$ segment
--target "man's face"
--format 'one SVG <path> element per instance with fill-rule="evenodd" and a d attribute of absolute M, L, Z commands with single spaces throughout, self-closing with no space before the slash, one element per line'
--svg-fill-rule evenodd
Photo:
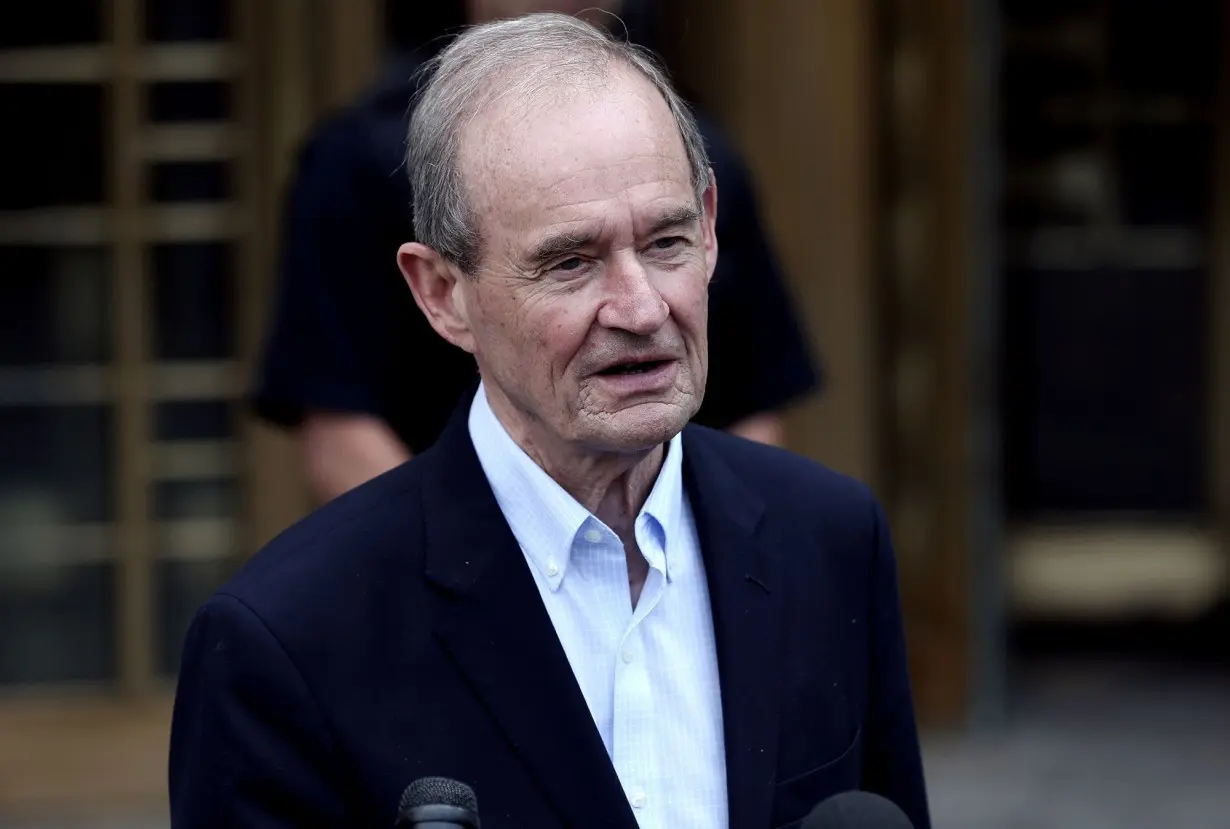
<path fill-rule="evenodd" d="M 477 118 L 463 137 L 460 160 L 479 220 L 483 259 L 476 275 L 458 281 L 475 355 L 498 411 L 513 419 L 514 435 L 538 443 L 562 443 L 588 451 L 635 451 L 652 447 L 676 434 L 699 409 L 707 376 L 707 291 L 717 254 L 714 226 L 717 192 L 712 186 L 698 206 L 682 141 L 665 101 L 646 81 L 620 71 L 612 79 L 557 94 L 548 91 L 535 106 L 508 100 Z"/>

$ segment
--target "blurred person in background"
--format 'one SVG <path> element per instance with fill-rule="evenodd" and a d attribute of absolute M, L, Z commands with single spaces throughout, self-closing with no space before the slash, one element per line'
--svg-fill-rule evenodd
<path fill-rule="evenodd" d="M 395 28 L 410 30 L 414 44 L 402 32 L 385 73 L 359 101 L 319 123 L 302 150 L 285 206 L 279 295 L 253 402 L 259 417 L 297 431 L 309 485 L 318 503 L 330 499 L 402 463 L 434 443 L 460 398 L 478 380 L 474 358 L 437 337 L 418 309 L 398 269 L 395 252 L 412 232 L 411 190 L 403 163 L 408 110 L 417 88 L 417 69 L 452 40 L 440 33 L 536 11 L 560 11 L 620 30 L 619 14 L 630 18 L 629 37 L 643 36 L 635 21 L 648 21 L 650 0 L 470 0 L 425 4 L 394 0 L 390 8 Z M 817 389 L 821 382 L 760 219 L 747 169 L 727 137 L 702 111 L 696 113 L 722 195 L 716 230 L 721 253 L 710 291 L 709 327 L 710 377 L 696 422 L 772 445 L 784 442 L 783 408 Z"/>

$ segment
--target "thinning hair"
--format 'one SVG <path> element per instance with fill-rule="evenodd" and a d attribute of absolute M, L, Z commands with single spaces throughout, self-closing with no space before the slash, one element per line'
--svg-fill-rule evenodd
<path fill-rule="evenodd" d="M 468 28 L 423 68 L 428 81 L 421 87 L 408 130 L 406 164 L 413 191 L 413 221 L 416 238 L 471 276 L 476 272 L 483 252 L 476 213 L 460 165 L 460 147 L 464 129 L 481 112 L 506 95 L 525 101 L 529 96 L 563 92 L 610 81 L 621 68 L 643 77 L 661 94 L 670 109 L 685 150 L 698 208 L 710 181 L 709 162 L 702 137 L 689 107 L 673 88 L 666 73 L 653 54 L 574 17 L 555 13 L 540 13 Z"/>

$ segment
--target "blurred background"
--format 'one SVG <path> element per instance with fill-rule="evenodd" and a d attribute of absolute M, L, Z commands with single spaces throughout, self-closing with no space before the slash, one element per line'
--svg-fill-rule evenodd
<path fill-rule="evenodd" d="M 887 507 L 895 534 L 936 827 L 1230 827 L 1230 12 L 1212 0 L 635 0 L 624 18 L 733 136 L 753 174 L 766 222 L 824 369 L 825 387 L 789 413 L 788 446 L 871 483 Z M 0 11 L 0 661 L 0 826 L 164 827 L 168 725 L 180 644 L 194 609 L 257 547 L 310 508 L 292 438 L 254 420 L 244 401 L 269 323 L 283 189 L 306 131 L 372 81 L 390 45 L 431 39 L 458 21 L 453 3 L 413 0 L 45 0 Z"/>

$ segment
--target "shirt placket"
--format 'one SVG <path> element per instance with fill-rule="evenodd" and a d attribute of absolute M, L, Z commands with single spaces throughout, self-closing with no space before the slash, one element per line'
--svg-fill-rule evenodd
<path fill-rule="evenodd" d="M 662 780 L 658 747 L 653 726 L 653 697 L 652 670 L 647 661 L 644 640 L 645 627 L 653 622 L 652 613 L 662 597 L 666 584 L 663 573 L 657 569 L 650 570 L 637 607 L 623 636 L 617 653 L 614 689 L 614 765 L 639 825 L 643 827 L 657 827 L 661 825 L 660 812 L 665 795 L 659 788 Z"/>

